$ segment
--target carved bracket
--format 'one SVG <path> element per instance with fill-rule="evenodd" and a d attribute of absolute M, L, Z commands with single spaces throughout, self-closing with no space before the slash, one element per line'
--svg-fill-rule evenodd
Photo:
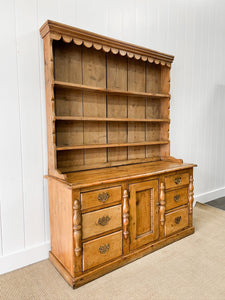
<path fill-rule="evenodd" d="M 165 201 L 165 197 L 164 184 L 165 183 L 161 182 L 160 187 L 160 207 L 159 211 L 160 217 L 160 222 L 161 226 L 163 226 L 165 222 L 165 206 L 166 202 Z"/>
<path fill-rule="evenodd" d="M 80 203 L 78 200 L 74 200 L 73 211 L 74 211 L 73 218 L 73 226 L 74 244 L 75 248 L 74 250 L 77 257 L 81 255 L 81 218 L 80 207 Z"/>
<path fill-rule="evenodd" d="M 126 190 L 124 190 L 123 195 L 123 234 L 125 239 L 127 239 L 129 235 L 129 210 L 128 191 Z"/>
<path fill-rule="evenodd" d="M 193 208 L 193 194 L 194 196 L 193 189 L 194 191 L 193 182 L 193 177 L 191 174 L 189 182 L 189 214 L 192 214 Z"/>

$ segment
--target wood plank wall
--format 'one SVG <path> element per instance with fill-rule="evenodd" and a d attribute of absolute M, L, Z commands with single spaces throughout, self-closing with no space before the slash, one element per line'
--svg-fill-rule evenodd
<path fill-rule="evenodd" d="M 197 199 L 204 201 L 225 195 L 225 117 L 225 62 L 224 58 L 225 48 L 224 32 L 225 24 L 225 2 L 210 0 L 200 1 L 188 0 L 180 1 L 160 0 L 148 1 L 126 0 L 122 1 L 86 0 L 9 0 L 0 2 L 1 48 L 0 88 L 1 92 L 0 127 L 1 144 L 0 153 L 0 263 L 0 272 L 3 273 L 35 261 L 46 258 L 49 245 L 49 229 L 47 184 L 43 177 L 47 172 L 47 158 L 44 79 L 43 46 L 39 33 L 39 27 L 48 19 L 62 22 L 105 35 L 175 55 L 175 61 L 172 68 L 171 81 L 171 125 L 170 134 L 172 155 L 187 162 L 195 162 L 200 166 L 195 171 L 195 193 Z M 19 261 L 17 254 L 21 255 Z"/>

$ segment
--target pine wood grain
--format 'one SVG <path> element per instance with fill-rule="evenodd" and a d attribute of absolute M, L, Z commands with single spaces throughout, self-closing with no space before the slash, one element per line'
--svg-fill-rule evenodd
<path fill-rule="evenodd" d="M 157 239 L 159 235 L 158 210 L 158 205 L 157 207 L 158 199 L 158 180 L 153 180 L 151 181 L 146 181 L 129 185 L 130 195 L 130 248 L 134 249 Z"/>
<path fill-rule="evenodd" d="M 188 200 L 188 189 L 186 188 L 183 188 L 179 189 L 173 190 L 169 192 L 167 192 L 165 193 L 166 209 L 167 210 L 173 209 L 182 205 L 183 205 L 187 204 Z"/>
<path fill-rule="evenodd" d="M 166 177 L 165 178 L 165 187 L 166 189 L 175 188 L 186 185 L 190 184 L 189 183 L 189 174 L 187 173 L 181 173 Z"/>
<path fill-rule="evenodd" d="M 122 191 L 121 190 L 121 186 L 115 186 L 117 187 L 103 188 L 99 189 L 82 193 L 81 194 L 81 206 L 82 210 L 94 208 L 96 209 L 100 209 L 102 208 L 104 204 L 110 204 L 112 205 L 116 202 L 121 201 L 121 195 Z"/>
<path fill-rule="evenodd" d="M 55 80 L 54 82 L 54 86 L 57 87 L 72 89 L 78 90 L 82 90 L 88 92 L 95 92 L 101 94 L 105 94 L 123 96 L 134 96 L 148 98 L 155 98 L 153 99 L 160 98 L 170 98 L 170 94 L 166 93 L 160 93 L 136 92 L 131 90 L 131 91 L 109 89 L 101 88 L 93 86 L 82 84 L 84 85 L 78 84 L 70 83 L 62 81 Z"/>
<path fill-rule="evenodd" d="M 49 171 L 49 188 L 51 236 L 51 248 L 50 258 L 67 281 L 73 286 L 79 286 L 120 266 L 192 233 L 193 173 L 194 164 L 187 164 L 170 156 L 169 126 L 170 122 L 170 68 L 173 57 L 144 48 L 114 40 L 54 22 L 48 20 L 40 30 L 44 39 L 46 92 Z"/>
<path fill-rule="evenodd" d="M 85 239 L 96 235 L 101 234 L 114 229 L 121 229 L 121 205 L 117 205 L 115 206 L 98 210 L 93 212 L 82 214 L 82 238 Z"/>
<path fill-rule="evenodd" d="M 120 230 L 119 232 L 108 235 L 83 244 L 83 270 L 85 271 L 100 264 L 104 263 L 114 258 L 118 257 L 122 255 L 122 233 Z M 105 251 L 107 252 L 102 251 L 103 252 L 102 254 L 100 248 L 106 246 L 108 246 L 108 250 Z"/>
<path fill-rule="evenodd" d="M 168 236 L 184 228 L 188 227 L 188 208 L 186 207 L 167 214 L 165 216 L 165 236 Z"/>

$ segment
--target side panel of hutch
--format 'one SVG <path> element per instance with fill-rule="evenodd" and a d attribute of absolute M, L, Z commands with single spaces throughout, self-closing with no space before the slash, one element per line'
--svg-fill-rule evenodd
<path fill-rule="evenodd" d="M 184 164 L 182 160 L 171 157 L 169 135 L 170 69 L 173 57 L 168 55 L 105 37 L 48 20 L 40 29 L 44 44 L 48 147 L 48 163 L 49 199 L 51 238 L 51 249 L 49 257 L 52 262 L 71 286 L 77 287 L 110 271 L 186 236 L 194 232 L 192 221 L 193 187 L 193 164 Z"/>

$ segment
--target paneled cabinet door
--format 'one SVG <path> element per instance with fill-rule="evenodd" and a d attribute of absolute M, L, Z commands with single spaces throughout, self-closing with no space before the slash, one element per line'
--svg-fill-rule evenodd
<path fill-rule="evenodd" d="M 129 185 L 130 197 L 130 246 L 131 250 L 139 247 L 155 240 L 159 237 L 159 232 L 158 209 L 158 180 L 152 180 L 139 183 Z"/>

